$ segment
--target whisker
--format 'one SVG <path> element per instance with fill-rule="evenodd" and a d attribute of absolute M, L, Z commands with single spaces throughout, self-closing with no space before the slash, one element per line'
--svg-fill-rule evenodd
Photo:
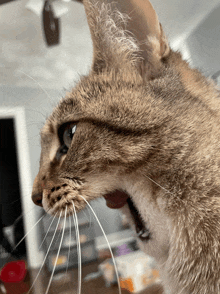
<path fill-rule="evenodd" d="M 17 222 L 18 222 L 22 219 L 25 214 L 23 213 L 21 213 L 16 219 L 13 224 L 13 226 L 15 226 Z M 31 210 L 26 213 L 26 215 L 30 213 L 30 211 L 31 213 L 34 208 L 31 209 Z"/>
<path fill-rule="evenodd" d="M 45 216 L 47 214 L 45 214 L 35 223 L 34 227 L 33 225 L 32 227 L 24 236 L 17 244 L 13 249 L 12 252 L 12 254 L 15 250 L 21 243 L 26 237 L 36 226 Z"/>
<path fill-rule="evenodd" d="M 185 205 L 184 200 L 179 197 L 176 196 L 176 195 L 165 188 L 151 178 L 145 174 L 145 178 L 146 177 L 155 184 L 162 189 L 173 196 L 177 199 L 178 197 L 178 201 L 179 201 L 184 205 Z M 196 213 L 198 213 L 195 207 L 191 205 L 191 209 Z M 189 205 L 189 203 L 186 204 Z"/>
<path fill-rule="evenodd" d="M 35 206 L 27 212 L 25 214 L 24 212 L 19 215 L 16 219 L 13 224 L 14 227 L 18 221 L 19 222 L 23 217 L 28 215 L 34 210 L 35 210 L 36 207 Z"/>
<path fill-rule="evenodd" d="M 162 186 L 151 178 L 145 174 L 145 178 L 146 177 L 155 184 L 162 189 L 168 193 L 174 195 L 174 194 Z"/>
<path fill-rule="evenodd" d="M 44 265 L 48 255 L 54 239 L 57 231 L 58 225 L 59 225 L 62 212 L 61 212 L 58 220 L 57 225 L 55 230 L 50 244 L 48 248 L 47 253 L 46 253 L 40 269 L 39 270 L 37 275 L 32 285 L 27 294 L 29 294 L 35 283 L 38 278 L 41 271 Z"/>
<path fill-rule="evenodd" d="M 71 232 L 71 218 L 69 215 L 69 246 L 68 253 L 67 262 L 67 266 L 65 274 L 67 273 L 69 264 L 70 251 L 71 243 L 71 237 L 72 239 Z"/>
<path fill-rule="evenodd" d="M 51 274 L 50 280 L 49 281 L 48 286 L 45 293 L 46 294 L 48 293 L 52 280 L 56 266 L 60 251 L 63 240 L 64 234 L 66 223 L 67 207 L 67 205 L 65 211 L 65 216 L 63 229 L 60 243 L 57 253 L 56 259 L 54 265 L 53 270 Z M 61 212 L 62 214 L 62 211 Z"/>
<path fill-rule="evenodd" d="M 119 276 L 115 260 L 111 247 L 106 235 L 102 226 L 95 212 L 87 200 L 81 195 L 80 195 L 87 204 L 88 206 L 91 210 L 98 223 L 100 227 L 108 245 L 112 258 L 113 263 L 115 268 L 116 275 L 118 284 L 119 292 L 121 294 L 121 289 L 120 285 Z"/>
<path fill-rule="evenodd" d="M 67 274 L 69 263 L 70 253 L 71 241 L 72 237 L 71 236 L 71 216 L 69 216 L 69 245 L 68 254 L 67 261 L 67 265 L 65 273 L 65 278 L 63 284 L 67 283 L 66 282 L 67 276 Z"/>
<path fill-rule="evenodd" d="M 62 230 L 59 230 L 58 236 L 57 237 L 55 241 L 55 247 L 57 243 L 60 239 L 60 236 L 62 232 Z"/>
<path fill-rule="evenodd" d="M 11 204 L 15 204 L 14 203 L 19 201 L 20 203 L 21 201 L 20 197 L 19 199 L 17 199 L 11 202 Z M 22 198 L 26 198 L 29 197 L 30 199 L 30 194 L 29 193 L 25 195 L 22 195 Z M 32 187 L 32 186 L 31 185 L 31 187 Z"/>
<path fill-rule="evenodd" d="M 79 232 L 79 228 L 77 216 L 75 206 L 73 201 L 72 201 L 74 213 L 73 214 L 73 218 L 76 231 L 77 244 L 78 260 L 78 294 L 82 293 L 81 292 L 82 276 L 82 267 L 81 254 L 80 237 Z"/>
<path fill-rule="evenodd" d="M 40 111 L 36 110 L 36 108 L 32 108 L 28 107 L 30 108 L 26 107 L 26 110 L 29 112 L 33 112 L 35 114 L 39 114 L 44 118 L 42 119 L 46 119 L 46 114 L 45 114 Z M 39 122 L 39 126 L 40 128 L 40 124 Z"/>
<path fill-rule="evenodd" d="M 42 127 L 42 123 L 40 122 L 34 121 L 30 121 L 25 125 L 30 126 L 35 126 L 35 125 L 39 127 Z"/>
<path fill-rule="evenodd" d="M 58 213 L 56 213 L 53 218 L 46 233 L 44 238 L 41 244 L 40 245 L 39 250 L 40 250 L 47 236 L 54 221 L 57 214 Z M 50 220 L 52 217 L 52 216 L 48 219 Z"/>
<path fill-rule="evenodd" d="M 27 76 L 27 77 L 31 79 L 37 84 L 38 84 L 38 85 L 41 89 L 46 95 L 49 99 L 50 101 L 51 102 L 52 102 L 52 98 L 51 97 L 48 93 L 41 85 L 39 82 L 29 75 L 21 70 L 17 70 L 20 72 Z"/>
<path fill-rule="evenodd" d="M 145 174 L 144 176 L 146 177 L 155 184 L 162 189 L 176 198 L 177 196 L 173 193 L 162 186 L 151 178 Z M 179 196 L 178 198 L 178 201 L 182 201 L 180 202 L 184 203 L 183 198 L 182 200 Z M 194 207 L 190 207 L 195 211 L 196 211 Z"/>

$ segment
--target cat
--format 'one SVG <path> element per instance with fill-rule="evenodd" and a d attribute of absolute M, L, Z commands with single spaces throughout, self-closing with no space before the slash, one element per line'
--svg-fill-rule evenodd
<path fill-rule="evenodd" d="M 89 74 L 83 77 L 72 91 L 66 94 L 47 120 L 41 132 L 41 155 L 39 172 L 34 181 L 32 198 L 35 204 L 40 205 L 50 214 L 71 215 L 74 207 L 77 211 L 82 210 L 90 200 L 104 197 L 109 208 L 120 209 L 125 213 L 137 235 L 138 242 L 142 250 L 156 259 L 160 272 L 164 294 L 220 294 L 220 124 L 220 97 L 218 89 L 212 81 L 204 77 L 198 70 L 190 68 L 189 64 L 181 58 L 181 54 L 171 49 L 157 15 L 149 0 L 132 0 L 120 2 L 120 13 L 116 4 L 109 4 L 91 0 L 83 0 L 94 48 L 93 64 Z"/>

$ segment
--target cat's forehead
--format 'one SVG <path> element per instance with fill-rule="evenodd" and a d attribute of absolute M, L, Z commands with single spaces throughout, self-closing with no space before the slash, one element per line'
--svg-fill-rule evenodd
<path fill-rule="evenodd" d="M 47 140 L 48 135 L 57 133 L 58 128 L 66 123 L 73 122 L 78 122 L 84 120 L 94 120 L 103 123 L 110 121 L 113 123 L 115 121 L 119 122 L 119 118 L 123 118 L 123 122 L 120 121 L 121 124 L 131 124 L 125 120 L 127 115 L 129 118 L 129 112 L 135 111 L 139 112 L 143 110 L 143 100 L 141 110 L 139 108 L 137 100 L 142 99 L 142 90 L 140 79 L 138 82 L 132 78 L 116 77 L 113 74 L 109 76 L 92 76 L 84 77 L 71 92 L 68 92 L 55 108 L 47 120 L 41 131 L 41 138 Z"/>
<path fill-rule="evenodd" d="M 47 120 L 42 129 L 41 130 L 41 138 L 45 138 L 46 140 L 47 136 L 52 135 L 55 133 L 55 129 L 53 123 L 50 122 L 52 121 Z"/>
<path fill-rule="evenodd" d="M 130 90 L 134 91 L 139 86 L 134 83 L 134 81 L 114 78 L 112 76 L 104 77 L 93 77 L 84 77 L 78 84 L 78 85 L 69 92 L 64 97 L 55 108 L 50 116 L 47 121 L 48 126 L 46 127 L 46 131 L 50 129 L 49 125 L 54 124 L 61 124 L 66 121 L 72 120 L 76 120 L 80 117 L 98 113 L 109 107 L 110 105 L 115 104 L 119 101 L 123 102 L 123 92 L 130 91 Z M 126 99 L 128 103 L 129 96 L 126 95 Z"/>
<path fill-rule="evenodd" d="M 54 134 L 57 133 L 57 129 L 63 124 L 67 122 L 71 122 L 79 120 L 79 117 L 83 116 L 83 108 L 82 106 L 76 90 L 75 92 L 74 89 L 71 92 L 67 93 L 65 97 L 61 99 L 61 100 L 58 104 L 53 110 L 51 114 L 46 121 L 41 131 L 41 137 L 46 137 L 50 134 Z"/>

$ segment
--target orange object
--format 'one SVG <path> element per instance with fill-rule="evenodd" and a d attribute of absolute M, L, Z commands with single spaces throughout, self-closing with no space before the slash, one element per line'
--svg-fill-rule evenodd
<path fill-rule="evenodd" d="M 120 284 L 121 288 L 127 290 L 132 293 L 134 292 L 134 286 L 131 278 L 129 278 L 125 280 L 120 279 Z"/>
<path fill-rule="evenodd" d="M 140 251 L 136 251 L 126 255 L 117 257 L 115 258 L 120 278 L 120 283 L 122 288 L 127 290 L 131 293 L 137 293 L 143 290 L 152 284 L 160 282 L 159 273 L 156 267 L 155 261 L 149 256 Z"/>

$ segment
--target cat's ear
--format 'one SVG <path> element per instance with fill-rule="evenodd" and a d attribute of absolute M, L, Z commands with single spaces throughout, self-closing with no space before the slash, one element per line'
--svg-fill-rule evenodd
<path fill-rule="evenodd" d="M 170 49 L 165 35 L 156 13 L 150 2 L 147 0 L 132 0 L 120 1 L 117 5 L 117 9 L 115 9 L 114 4 L 108 5 L 110 4 L 101 3 L 94 0 L 84 0 L 84 4 L 91 33 L 94 48 L 93 69 L 96 72 L 100 72 L 107 69 L 114 69 L 118 70 L 122 68 L 129 68 L 134 67 L 139 70 L 144 71 L 152 74 L 157 71 L 161 63 L 161 59 L 169 54 Z"/>

